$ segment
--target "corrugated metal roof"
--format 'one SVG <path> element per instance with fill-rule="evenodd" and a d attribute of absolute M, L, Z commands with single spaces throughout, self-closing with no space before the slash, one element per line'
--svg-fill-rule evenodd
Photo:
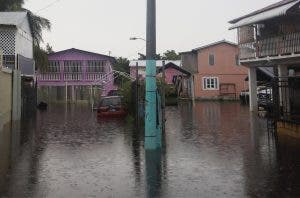
<path fill-rule="evenodd" d="M 275 3 L 263 8 L 250 13 L 250 14 L 245 15 L 241 17 L 234 19 L 230 21 L 228 22 L 232 24 L 233 24 L 243 19 L 260 13 L 273 9 L 277 7 L 279 7 L 292 2 L 299 1 L 297 0 L 285 0 Z"/>
<path fill-rule="evenodd" d="M 236 43 L 225 40 L 220 40 L 222 41 L 219 41 L 212 43 L 196 48 L 195 48 L 190 51 L 182 52 L 178 53 L 181 54 L 194 53 L 200 50 L 208 48 L 214 46 L 222 44 L 225 44 L 223 43 L 235 46 L 237 46 L 237 44 Z"/>
<path fill-rule="evenodd" d="M 237 44 L 226 40 L 220 40 L 222 41 L 218 41 L 207 45 L 202 46 L 198 48 L 193 49 L 192 51 L 196 50 L 194 51 L 196 51 L 207 48 L 217 45 L 225 43 L 226 44 L 237 46 Z"/>
<path fill-rule="evenodd" d="M 137 62 L 138 62 L 138 66 L 141 67 L 146 67 L 146 60 L 131 60 L 129 66 L 131 67 L 135 67 Z M 165 60 L 165 64 L 172 63 L 180 67 L 181 67 L 181 61 L 179 60 Z M 163 60 L 157 60 L 156 63 L 156 67 L 162 67 L 163 65 Z"/>
<path fill-rule="evenodd" d="M 240 27 L 257 23 L 263 21 L 280 16 L 282 16 L 286 15 L 288 11 L 300 2 L 300 0 L 285 0 L 272 5 L 249 14 L 231 21 L 228 23 L 234 24 L 233 26 L 228 29 L 234 29 Z"/>
<path fill-rule="evenodd" d="M 27 18 L 27 12 L 0 12 L 0 25 L 10 25 L 19 27 Z"/>
<path fill-rule="evenodd" d="M 71 53 L 77 52 L 80 53 L 93 55 L 109 59 L 113 62 L 116 62 L 116 59 L 114 57 L 105 55 L 103 54 L 87 51 L 74 48 L 69 48 L 71 49 L 68 49 L 56 52 L 50 53 L 48 56 L 49 58 L 54 56 L 55 57 L 57 55 Z"/>

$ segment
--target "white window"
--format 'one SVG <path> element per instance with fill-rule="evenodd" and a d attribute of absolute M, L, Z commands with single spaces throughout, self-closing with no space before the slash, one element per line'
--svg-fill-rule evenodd
<path fill-rule="evenodd" d="M 203 90 L 218 90 L 219 88 L 219 82 L 218 77 L 204 77 L 203 80 L 202 85 L 203 83 Z"/>

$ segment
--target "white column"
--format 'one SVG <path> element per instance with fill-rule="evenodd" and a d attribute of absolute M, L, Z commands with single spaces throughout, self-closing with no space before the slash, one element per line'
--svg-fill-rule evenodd
<path fill-rule="evenodd" d="M 287 65 L 279 65 L 278 68 L 279 86 L 279 90 L 280 106 L 284 109 L 282 109 L 285 113 L 290 112 L 290 105 L 289 96 L 288 79 L 288 69 Z"/>
<path fill-rule="evenodd" d="M 250 111 L 253 112 L 257 111 L 258 110 L 257 93 L 257 78 L 256 69 L 255 67 L 251 67 L 248 69 L 249 83 L 249 93 L 250 107 Z"/>
<path fill-rule="evenodd" d="M 72 85 L 72 102 L 76 102 L 76 96 L 75 87 L 76 86 Z"/>
<path fill-rule="evenodd" d="M 66 104 L 68 101 L 68 86 L 66 81 L 65 83 L 65 98 Z"/>
<path fill-rule="evenodd" d="M 195 99 L 195 92 L 194 81 L 194 77 L 192 74 L 191 79 L 191 95 L 193 103 L 194 105 Z"/>

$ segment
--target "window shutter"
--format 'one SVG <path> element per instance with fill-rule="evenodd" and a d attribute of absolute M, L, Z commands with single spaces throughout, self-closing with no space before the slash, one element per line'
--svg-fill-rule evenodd
<path fill-rule="evenodd" d="M 213 66 L 215 63 L 215 61 L 214 54 L 209 54 L 209 65 Z"/>

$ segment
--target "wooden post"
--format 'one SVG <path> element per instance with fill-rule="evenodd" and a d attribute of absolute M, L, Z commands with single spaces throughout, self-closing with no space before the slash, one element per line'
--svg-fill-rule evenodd
<path fill-rule="evenodd" d="M 94 92 L 93 85 L 91 85 L 90 90 L 90 94 L 91 104 L 92 112 L 94 109 Z"/>
<path fill-rule="evenodd" d="M 67 82 L 65 82 L 65 96 L 66 104 L 68 101 L 68 89 Z"/>
<path fill-rule="evenodd" d="M 162 84 L 162 132 L 165 132 L 165 120 L 166 122 L 165 115 L 166 99 L 165 88 L 165 84 L 166 82 L 165 77 L 166 79 L 165 72 L 165 61 L 163 61 L 162 64 L 162 81 L 163 79 Z"/>

